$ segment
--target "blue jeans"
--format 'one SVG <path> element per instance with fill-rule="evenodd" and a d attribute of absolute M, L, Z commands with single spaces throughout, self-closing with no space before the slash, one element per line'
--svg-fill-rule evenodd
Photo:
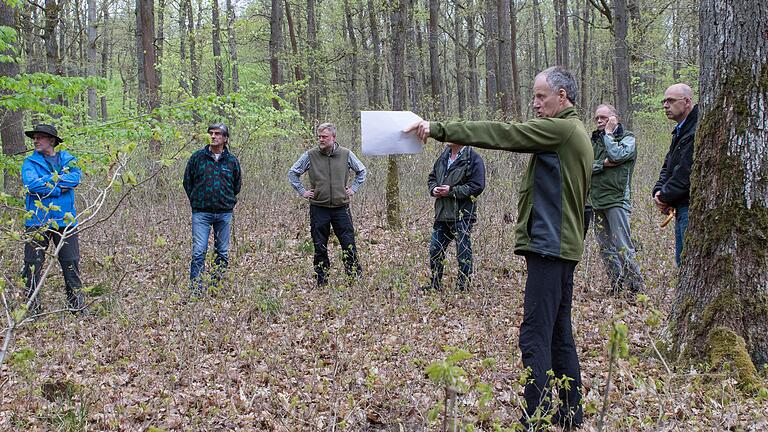
<path fill-rule="evenodd" d="M 200 295 L 203 291 L 201 274 L 205 268 L 205 260 L 211 228 L 213 228 L 215 253 L 213 274 L 211 278 L 214 283 L 218 283 L 224 270 L 228 264 L 228 254 L 232 216 L 232 212 L 224 213 L 192 212 L 192 235 L 193 243 L 190 273 L 191 289 Z"/>
<path fill-rule="evenodd" d="M 675 238 L 675 259 L 677 267 L 681 267 L 681 256 L 684 244 L 684 238 L 688 223 L 688 206 L 676 208 Z"/>
<path fill-rule="evenodd" d="M 472 227 L 472 223 L 465 220 L 460 220 L 456 222 L 443 222 L 435 221 L 433 225 L 433 231 L 430 244 L 430 248 L 431 288 L 436 289 L 441 289 L 441 281 L 444 270 L 444 266 L 445 252 L 451 241 L 455 239 L 456 245 L 456 252 L 459 269 L 457 285 L 458 289 L 463 290 L 468 288 L 470 283 L 473 270 L 473 262 L 471 240 L 470 236 Z"/>

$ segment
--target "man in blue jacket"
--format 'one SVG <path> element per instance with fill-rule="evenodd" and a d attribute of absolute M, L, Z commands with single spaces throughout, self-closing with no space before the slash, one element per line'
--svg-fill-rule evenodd
<path fill-rule="evenodd" d="M 193 247 L 190 268 L 190 286 L 193 296 L 202 295 L 204 291 L 201 275 L 205 268 L 205 260 L 211 228 L 213 228 L 215 253 L 212 283 L 218 284 L 224 270 L 228 265 L 228 254 L 233 211 L 241 188 L 241 169 L 238 159 L 229 152 L 227 145 L 229 137 L 229 131 L 226 125 L 219 123 L 209 126 L 208 131 L 211 140 L 210 144 L 192 154 L 186 166 L 183 182 L 184 188 L 189 199 L 192 211 L 192 227 Z"/>
<path fill-rule="evenodd" d="M 29 313 L 34 316 L 40 312 L 39 291 L 42 285 L 41 276 L 46 250 L 52 240 L 55 247 L 54 255 L 58 258 L 64 278 L 68 306 L 70 311 L 75 312 L 82 311 L 85 307 L 79 268 L 80 255 L 74 194 L 74 188 L 80 184 L 81 170 L 76 164 L 76 158 L 64 150 L 56 151 L 55 147 L 63 141 L 57 134 L 57 130 L 52 125 L 40 124 L 24 134 L 34 141 L 35 151 L 24 160 L 22 167 L 22 181 L 27 191 L 25 207 L 29 215 L 25 222 L 26 229 L 29 239 L 25 244 L 23 277 L 25 281 L 28 302 L 31 298 Z"/>

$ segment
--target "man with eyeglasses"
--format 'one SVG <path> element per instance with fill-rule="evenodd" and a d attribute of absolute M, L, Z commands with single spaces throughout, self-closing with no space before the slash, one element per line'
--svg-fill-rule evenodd
<path fill-rule="evenodd" d="M 675 211 L 675 257 L 676 265 L 680 267 L 685 232 L 688 224 L 688 211 L 690 195 L 690 175 L 693 159 L 694 141 L 698 118 L 698 106 L 693 104 L 693 93 L 689 85 L 678 83 L 667 88 L 662 104 L 667 118 L 678 123 L 672 133 L 672 141 L 662 166 L 658 180 L 653 188 L 652 195 L 655 205 L 664 215 Z"/>

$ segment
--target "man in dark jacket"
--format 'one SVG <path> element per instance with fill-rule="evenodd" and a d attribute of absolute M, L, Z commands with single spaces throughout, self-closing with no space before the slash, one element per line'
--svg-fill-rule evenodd
<path fill-rule="evenodd" d="M 528 271 L 524 297 L 524 312 L 519 341 L 524 367 L 531 369 L 524 393 L 526 406 L 522 424 L 530 428 L 544 427 L 538 419 L 549 412 L 552 400 L 550 374 L 559 379 L 565 377 L 569 384 L 559 386 L 559 408 L 552 421 L 566 428 L 579 427 L 582 423 L 580 366 L 572 332 L 571 314 L 574 270 L 583 253 L 584 208 L 590 180 L 593 155 L 588 134 L 573 105 L 577 97 L 576 83 L 571 73 L 560 67 L 551 67 L 536 75 L 533 88 L 533 110 L 538 118 L 522 123 L 506 123 L 489 121 L 443 122 L 419 121 L 404 131 L 415 131 L 421 139 L 431 138 L 477 147 L 527 153 L 532 155 L 520 188 L 515 253 L 525 256 Z"/>
<path fill-rule="evenodd" d="M 429 251 L 430 255 L 431 282 L 427 289 L 440 290 L 444 266 L 445 251 L 452 240 L 456 240 L 456 251 L 459 270 L 457 285 L 458 290 L 468 290 L 473 270 L 473 262 L 470 235 L 473 225 L 476 221 L 476 200 L 485 188 L 485 168 L 483 160 L 479 154 L 471 148 L 448 142 L 445 149 L 435 163 L 428 179 L 428 185 L 431 196 L 435 197 L 435 218 Z"/>
<path fill-rule="evenodd" d="M 184 176 L 183 184 L 192 209 L 192 229 L 193 245 L 190 269 L 190 286 L 193 296 L 203 295 L 204 291 L 201 275 L 205 268 L 205 260 L 211 228 L 213 227 L 215 255 L 211 280 L 212 284 L 218 284 L 228 264 L 228 254 L 233 210 L 237 202 L 237 196 L 241 188 L 241 169 L 238 159 L 228 150 L 229 131 L 226 125 L 220 123 L 209 126 L 208 131 L 211 140 L 210 144 L 192 154 L 187 164 Z"/>
<path fill-rule="evenodd" d="M 692 90 L 688 85 L 680 83 L 671 86 L 666 90 L 662 105 L 668 118 L 678 123 L 672 133 L 672 141 L 661 169 L 659 177 L 652 191 L 652 196 L 658 209 L 664 214 L 675 211 L 675 260 L 678 268 L 681 264 L 681 256 L 683 248 L 685 232 L 688 224 L 688 212 L 690 188 L 690 174 L 693 161 L 693 155 L 695 136 L 698 118 L 698 107 L 692 103 L 693 95 Z"/>
<path fill-rule="evenodd" d="M 314 268 L 318 287 L 328 283 L 328 269 L 330 265 L 327 247 L 331 226 L 339 241 L 342 249 L 342 257 L 347 275 L 352 278 L 360 277 L 362 271 L 355 243 L 355 235 L 349 205 L 351 198 L 365 181 L 367 169 L 352 151 L 339 145 L 336 141 L 336 126 L 330 123 L 323 123 L 317 127 L 318 146 L 305 152 L 288 171 L 289 181 L 298 194 L 310 201 L 310 225 L 314 248 Z M 310 186 L 308 190 L 301 182 L 300 176 L 308 171 Z M 355 172 L 355 179 L 349 184 L 349 171 Z"/>
<path fill-rule="evenodd" d="M 82 311 L 85 307 L 79 268 L 80 254 L 77 228 L 78 224 L 74 190 L 80 183 L 81 171 L 76 162 L 76 158 L 65 150 L 56 151 L 55 147 L 63 142 L 52 125 L 40 124 L 33 129 L 24 133 L 34 141 L 35 150 L 22 164 L 22 180 L 26 190 L 26 209 L 30 216 L 25 220 L 26 232 L 31 236 L 24 246 L 24 264 L 23 277 L 25 281 L 30 315 L 40 313 L 39 288 L 47 247 L 53 242 L 63 275 L 68 306 L 70 311 L 75 312 Z"/>
<path fill-rule="evenodd" d="M 595 219 L 595 232 L 601 251 L 601 255 L 609 276 L 612 293 L 619 293 L 624 285 L 633 293 L 640 292 L 644 284 L 640 269 L 635 257 L 636 253 L 631 238 L 629 220 L 631 209 L 631 182 L 637 155 L 635 137 L 619 123 L 617 110 L 612 106 L 605 103 L 597 107 L 594 118 L 597 128 L 592 134 L 592 141 L 594 156 L 592 171 L 590 195 Z"/>

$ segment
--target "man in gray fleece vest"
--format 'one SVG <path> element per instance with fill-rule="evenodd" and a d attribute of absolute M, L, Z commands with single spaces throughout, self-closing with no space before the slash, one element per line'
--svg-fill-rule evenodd
<path fill-rule="evenodd" d="M 327 271 L 330 265 L 327 247 L 331 226 L 339 241 L 343 251 L 342 257 L 347 275 L 351 277 L 359 277 L 362 272 L 358 259 L 355 243 L 354 230 L 349 205 L 350 199 L 364 182 L 366 177 L 366 168 L 353 152 L 339 145 L 336 141 L 336 127 L 330 123 L 323 123 L 317 127 L 318 146 L 305 152 L 288 171 L 288 179 L 298 194 L 310 201 L 310 223 L 314 249 L 314 266 L 318 286 L 326 285 L 328 280 Z M 300 175 L 309 172 L 309 189 L 302 184 Z M 348 186 L 350 170 L 356 173 L 354 180 Z"/>

